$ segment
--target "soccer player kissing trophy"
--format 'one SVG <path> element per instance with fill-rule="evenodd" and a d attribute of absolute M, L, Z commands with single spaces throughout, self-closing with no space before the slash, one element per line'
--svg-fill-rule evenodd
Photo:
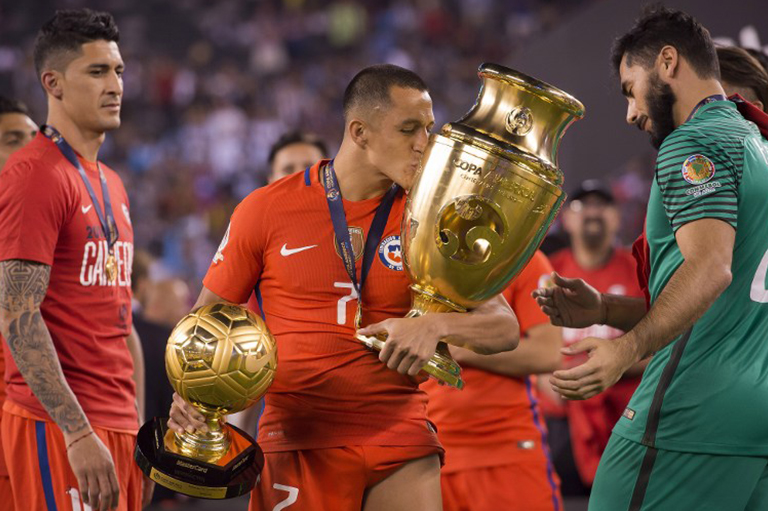
<path fill-rule="evenodd" d="M 444 125 L 439 134 L 431 135 L 420 170 L 408 195 L 401 231 L 404 265 L 412 283 L 412 308 L 407 318 L 435 312 L 466 312 L 501 292 L 525 266 L 540 244 L 566 197 L 562 189 L 563 175 L 558 167 L 557 151 L 564 132 L 574 121 L 583 117 L 585 108 L 578 100 L 563 91 L 516 71 L 494 64 L 484 64 L 479 67 L 482 86 L 474 107 L 459 121 Z M 436 353 L 424 368 L 425 372 L 450 386 L 463 387 L 459 365 L 450 357 L 446 345 L 441 342 Z M 372 348 L 381 351 L 386 340 L 385 335 L 369 336 L 358 334 L 357 339 Z"/>

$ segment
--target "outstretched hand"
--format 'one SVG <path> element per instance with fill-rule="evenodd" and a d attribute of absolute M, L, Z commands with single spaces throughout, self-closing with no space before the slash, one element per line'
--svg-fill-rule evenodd
<path fill-rule="evenodd" d="M 606 321 L 604 304 L 601 294 L 594 288 L 581 279 L 573 279 L 562 277 L 557 272 L 552 273 L 551 287 L 544 287 L 534 290 L 532 295 L 544 313 L 548 315 L 553 325 L 575 328 L 583 328 Z"/>

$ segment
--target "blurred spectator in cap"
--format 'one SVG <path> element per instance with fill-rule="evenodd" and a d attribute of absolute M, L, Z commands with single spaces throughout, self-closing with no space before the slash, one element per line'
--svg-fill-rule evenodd
<path fill-rule="evenodd" d="M 270 167 L 270 172 L 267 183 L 272 183 L 282 178 L 312 166 L 318 161 L 326 157 L 328 152 L 326 144 L 314 134 L 296 131 L 286 133 L 277 140 L 270 149 L 268 160 Z"/>
<path fill-rule="evenodd" d="M 34 138 L 37 133 L 38 129 L 37 125 L 31 119 L 27 108 L 22 102 L 2 96 L 0 96 L 0 170 L 12 153 L 24 146 Z"/>
<path fill-rule="evenodd" d="M 642 293 L 636 281 L 635 262 L 630 251 L 619 246 L 617 237 L 621 221 L 613 193 L 605 183 L 594 178 L 583 182 L 571 194 L 562 216 L 563 227 L 570 239 L 571 246 L 551 255 L 552 266 L 561 277 L 580 278 L 601 292 L 641 297 Z M 644 363 L 633 368 L 614 387 L 590 400 L 565 402 L 552 392 L 547 377 L 541 378 L 542 406 L 550 432 L 549 439 L 554 463 L 562 482 L 563 495 L 584 495 L 592 484 L 600 457 L 607 443 L 612 429 L 639 383 Z M 604 325 L 595 325 L 583 329 L 563 328 L 563 346 L 568 346 L 587 337 L 616 338 L 623 332 Z M 565 368 L 572 367 L 583 361 L 577 357 L 568 357 L 562 361 Z"/>
<path fill-rule="evenodd" d="M 721 82 L 726 93 L 729 97 L 735 94 L 738 94 L 765 112 L 768 107 L 768 74 L 759 61 L 742 48 L 734 47 L 718 47 L 716 51 L 720 66 Z"/>

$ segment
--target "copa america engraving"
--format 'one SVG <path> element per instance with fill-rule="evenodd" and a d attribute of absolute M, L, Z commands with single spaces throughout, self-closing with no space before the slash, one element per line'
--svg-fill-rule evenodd
<path fill-rule="evenodd" d="M 501 292 L 526 265 L 540 244 L 565 199 L 562 188 L 563 174 L 558 168 L 557 151 L 563 135 L 569 126 L 584 115 L 584 106 L 575 98 L 559 89 L 516 71 L 494 64 L 483 64 L 478 68 L 482 86 L 474 107 L 459 121 L 444 125 L 439 133 L 431 135 L 413 186 L 409 192 L 401 230 L 401 239 L 404 267 L 412 282 L 412 308 L 407 318 L 433 312 L 466 312 Z M 450 356 L 446 346 L 441 342 L 435 355 L 424 368 L 428 374 L 451 386 L 462 388 L 460 368 Z M 387 337 L 357 335 L 358 340 L 377 350 L 381 350 Z"/>

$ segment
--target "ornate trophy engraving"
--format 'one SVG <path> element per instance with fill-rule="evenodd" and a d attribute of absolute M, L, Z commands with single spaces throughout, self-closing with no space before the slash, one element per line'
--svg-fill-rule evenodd
<path fill-rule="evenodd" d="M 160 485 L 191 496 L 212 499 L 221 499 L 239 496 L 251 490 L 264 464 L 263 452 L 253 440 L 240 429 L 222 422 L 222 416 L 240 411 L 256 403 L 266 392 L 274 377 L 277 363 L 275 341 L 261 318 L 243 307 L 224 303 L 217 303 L 198 308 L 182 319 L 174 329 L 167 343 L 165 358 L 168 377 L 175 391 L 204 415 L 209 431 L 179 434 L 167 428 L 165 419 L 155 418 L 145 424 L 139 431 L 135 453 L 136 462 L 145 474 Z"/>
<path fill-rule="evenodd" d="M 459 121 L 445 125 L 438 134 L 431 135 L 420 170 L 408 195 L 401 233 L 405 267 L 412 282 L 413 300 L 408 318 L 434 312 L 465 312 L 501 292 L 525 266 L 539 246 L 566 197 L 562 189 L 563 177 L 557 165 L 557 150 L 564 132 L 574 121 L 583 117 L 585 108 L 578 100 L 563 91 L 523 74 L 495 64 L 482 64 L 478 71 L 483 83 L 474 107 Z M 459 366 L 452 360 L 445 345 L 441 343 L 436 354 L 424 368 L 427 373 L 448 385 L 463 388 Z M 357 336 L 360 341 L 372 348 L 381 350 L 386 337 Z"/>

